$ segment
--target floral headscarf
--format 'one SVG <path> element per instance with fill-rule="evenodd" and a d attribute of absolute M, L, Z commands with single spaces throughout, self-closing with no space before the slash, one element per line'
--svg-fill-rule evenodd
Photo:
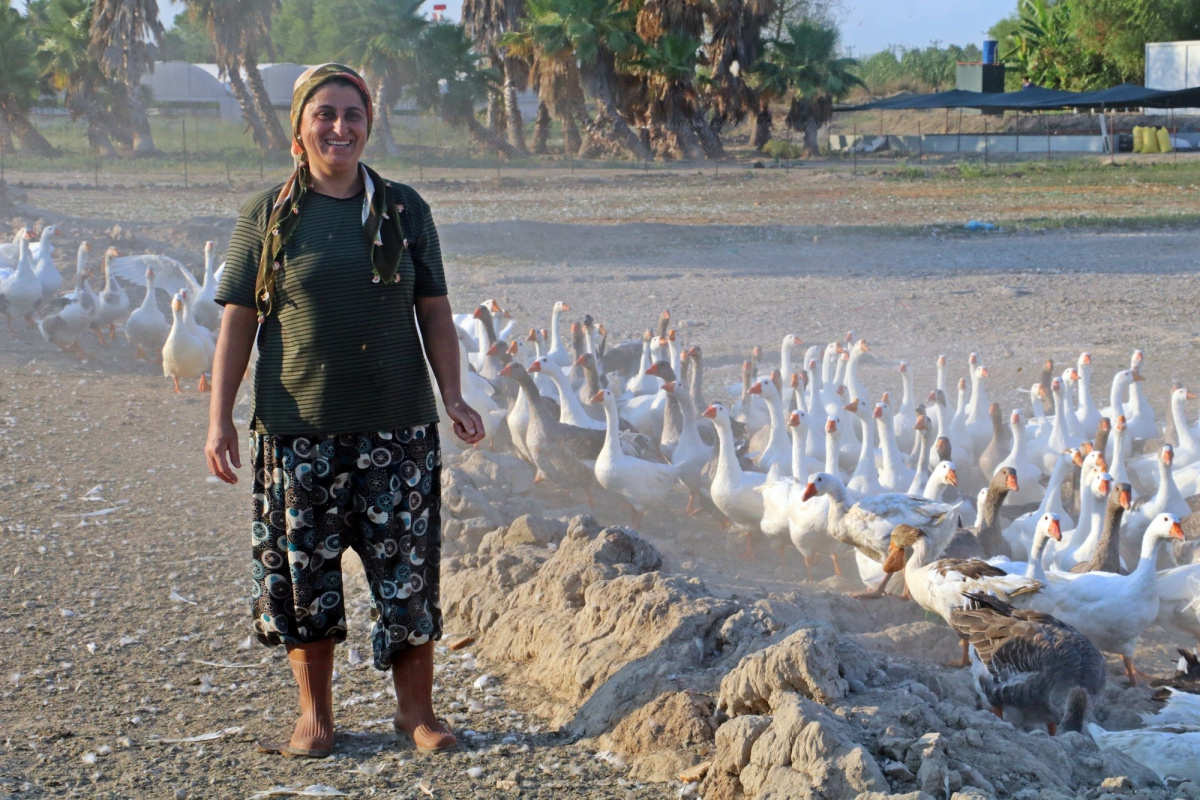
<path fill-rule="evenodd" d="M 294 86 L 290 115 L 292 132 L 291 150 L 295 164 L 294 171 L 284 184 L 272 207 L 265 232 L 256 286 L 256 302 L 259 324 L 263 323 L 274 309 L 276 276 L 282 267 L 283 250 L 288 239 L 298 223 L 302 202 L 309 185 L 308 155 L 303 147 L 300 130 L 304 106 L 319 87 L 333 80 L 347 81 L 360 91 L 364 103 L 369 137 L 373 119 L 373 107 L 370 92 L 364 80 L 356 71 L 345 65 L 328 63 L 309 68 L 298 77 Z M 365 183 L 365 196 L 362 214 L 363 232 L 371 248 L 374 282 L 399 282 L 397 271 L 406 243 L 399 221 L 399 210 L 387 191 L 385 181 L 365 164 L 359 163 Z"/>

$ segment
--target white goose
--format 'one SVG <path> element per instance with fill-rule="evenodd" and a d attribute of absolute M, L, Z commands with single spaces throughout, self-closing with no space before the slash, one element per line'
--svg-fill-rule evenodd
<path fill-rule="evenodd" d="M 789 496 L 788 530 L 792 543 L 804 558 L 808 580 L 812 581 L 811 567 L 822 554 L 829 555 L 837 577 L 843 575 L 838 558 L 854 553 L 853 549 L 831 537 L 828 526 L 830 498 L 827 494 L 804 499 L 807 488 L 807 477 L 803 482 L 797 481 L 796 490 Z M 825 433 L 827 441 L 825 465 L 825 472 L 835 475 L 837 470 L 836 429 L 838 424 L 836 416 L 827 419 Z M 797 412 L 792 419 L 799 423 Z"/>
<path fill-rule="evenodd" d="M 1139 551 L 1142 539 L 1151 521 L 1161 513 L 1171 513 L 1183 520 L 1192 512 L 1177 484 L 1172 466 L 1174 459 L 1174 447 L 1164 443 L 1157 458 L 1158 472 L 1157 491 L 1139 507 L 1127 514 L 1121 542 L 1122 556 L 1127 564 L 1131 564 Z"/>
<path fill-rule="evenodd" d="M 913 481 L 914 471 L 906 467 L 895 436 L 893 418 L 888 395 L 885 391 L 882 402 L 875 404 L 873 416 L 880 442 L 881 466 L 878 472 L 880 486 L 886 491 L 899 492 L 905 491 Z"/>
<path fill-rule="evenodd" d="M 1134 381 L 1130 387 L 1126 412 L 1126 416 L 1130 435 L 1135 439 L 1146 440 L 1156 438 L 1159 434 L 1153 409 L 1146 397 L 1142 381 Z M 1130 368 L 1134 373 L 1140 375 L 1144 356 L 1142 349 L 1135 349 L 1131 357 Z"/>
<path fill-rule="evenodd" d="M 758 468 L 764 471 L 768 470 L 773 466 L 777 466 L 781 472 L 786 469 L 792 456 L 792 448 L 789 443 L 789 439 L 782 401 L 773 378 L 756 381 L 749 390 L 750 394 L 761 396 L 766 403 L 769 417 L 768 436 L 766 443 L 756 461 Z"/>
<path fill-rule="evenodd" d="M 15 272 L 0 282 L 0 311 L 6 319 L 11 333 L 17 335 L 12 325 L 12 317 L 28 319 L 37 305 L 42 299 L 42 286 L 34 270 L 29 251 L 28 231 L 23 230 L 19 235 L 17 266 Z"/>
<path fill-rule="evenodd" d="M 30 255 L 34 262 L 34 270 L 38 277 L 42 287 L 42 303 L 50 302 L 58 296 L 62 289 L 63 283 L 62 277 L 53 259 L 54 248 L 50 241 L 51 237 L 55 234 L 55 225 L 48 225 L 43 228 L 39 248 L 35 251 L 31 244 Z"/>
<path fill-rule="evenodd" d="M 1081 482 L 1080 518 L 1075 530 L 1064 533 L 1064 540 L 1056 547 L 1051 561 L 1058 570 L 1068 571 L 1077 564 L 1089 560 L 1094 553 L 1102 530 L 1105 501 L 1113 486 L 1112 475 L 1101 470 L 1095 470 Z"/>
<path fill-rule="evenodd" d="M 110 261 L 119 255 L 117 248 L 109 247 L 104 254 L 103 263 L 105 278 L 105 284 L 99 295 L 99 303 L 92 327 L 101 343 L 106 343 L 101 330 L 107 326 L 109 330 L 109 342 L 115 341 L 115 334 L 118 321 L 123 318 L 129 308 L 129 299 L 124 290 L 115 279 L 110 269 Z"/>
<path fill-rule="evenodd" d="M 570 306 L 562 301 L 556 301 L 552 309 L 551 324 L 549 332 L 549 348 L 545 355 L 552 359 L 563 369 L 569 368 L 573 361 L 568 351 L 564 348 L 560 334 L 560 319 L 563 313 L 570 310 Z"/>
<path fill-rule="evenodd" d="M 80 244 L 77 257 L 77 266 L 74 291 L 69 295 L 59 299 L 59 310 L 45 316 L 37 322 L 39 330 L 46 340 L 81 359 L 86 357 L 78 341 L 95 317 L 95 308 L 94 295 L 87 284 L 86 258 L 89 251 L 89 244 L 85 241 Z"/>
<path fill-rule="evenodd" d="M 202 382 L 204 373 L 209 363 L 208 355 L 202 342 L 189 330 L 185 320 L 185 305 L 183 299 L 177 294 L 171 302 L 173 321 L 172 326 L 162 350 L 162 361 L 164 375 L 173 379 L 175 392 L 180 394 L 179 380 L 201 377 Z"/>
<path fill-rule="evenodd" d="M 1129 388 L 1133 383 L 1140 382 L 1145 380 L 1140 374 L 1126 368 L 1114 374 L 1110 396 L 1110 405 L 1102 411 L 1102 414 L 1112 420 L 1125 415 L 1124 403 L 1123 399 Z M 1132 454 L 1132 440 L 1127 438 L 1123 443 L 1126 459 Z M 1112 461 L 1112 450 L 1114 439 L 1110 437 L 1107 456 Z"/>
<path fill-rule="evenodd" d="M 753 531 L 759 528 L 763 515 L 763 498 L 755 489 L 766 481 L 766 475 L 760 473 L 744 472 L 737 459 L 729 412 L 722 404 L 710 404 L 702 415 L 713 420 L 717 432 L 719 445 L 716 465 L 711 486 L 711 495 L 714 504 L 733 524 L 744 532 L 746 545 L 745 555 L 749 557 L 753 555 L 752 545 Z"/>
<path fill-rule="evenodd" d="M 125 324 L 125 335 L 128 342 L 136 346 L 136 358 L 144 358 L 148 351 L 160 354 L 171 327 L 157 305 L 155 295 L 155 275 L 153 269 L 148 268 L 145 275 L 146 291 L 142 304 L 130 314 Z"/>
<path fill-rule="evenodd" d="M 1020 409 L 1014 409 L 1010 416 L 1010 426 L 1013 436 L 1013 444 L 1006 458 L 997 465 L 997 470 L 1006 467 L 1011 467 L 1016 471 L 1019 487 L 1018 491 L 1011 493 L 1006 502 L 1011 506 L 1026 506 L 1040 503 L 1044 495 L 1043 491 L 1037 481 L 1042 475 L 1041 468 L 1033 464 L 1028 453 L 1026 441 L 1026 425 Z"/>
<path fill-rule="evenodd" d="M 631 509 L 633 528 L 640 528 L 645 508 L 649 505 L 662 502 L 678 481 L 678 468 L 674 465 L 649 462 L 623 453 L 619 437 L 619 421 L 615 398 L 610 390 L 604 389 L 593 398 L 593 402 L 603 403 L 606 419 L 606 432 L 603 446 L 596 459 L 594 470 L 596 479 L 605 489 L 622 497 Z"/>
<path fill-rule="evenodd" d="M 578 396 L 572 389 L 566 376 L 556 362 L 547 354 L 534 360 L 528 369 L 529 373 L 545 375 L 551 382 L 558 394 L 560 409 L 559 422 L 577 427 L 594 430 L 605 430 L 606 422 L 594 418 L 588 414 Z"/>
<path fill-rule="evenodd" d="M 826 528 L 834 539 L 853 547 L 865 558 L 885 565 L 885 579 L 868 595 L 877 597 L 884 592 L 891 574 L 903 568 L 903 556 L 896 557 L 890 550 L 891 532 L 901 523 L 924 529 L 939 549 L 955 532 L 960 506 L 933 502 L 921 498 L 892 493 L 866 497 L 850 506 L 847 486 L 833 474 L 822 472 L 811 477 L 803 495 L 804 503 L 822 495 L 829 497 Z M 889 563 L 889 553 L 894 557 Z"/>
<path fill-rule="evenodd" d="M 869 416 L 866 412 L 866 404 L 855 401 L 847 405 L 846 409 L 859 418 L 863 432 L 858 462 L 847 484 L 847 488 L 860 495 L 878 495 L 886 492 L 879 479 L 879 474 L 875 459 L 875 437 L 874 408 Z"/>
<path fill-rule="evenodd" d="M 1092 359 L 1090 353 L 1084 352 L 1079 356 L 1076 369 L 1079 376 L 1077 387 L 1079 404 L 1074 413 L 1087 437 L 1093 435 L 1100 423 L 1101 415 L 1092 398 L 1091 391 Z"/>
<path fill-rule="evenodd" d="M 1128 575 L 1103 572 L 1090 572 L 1067 579 L 1055 572 L 1048 572 L 1043 590 L 1029 599 L 1028 606 L 1052 615 L 1073 626 L 1090 639 L 1102 651 L 1121 655 L 1131 685 L 1137 686 L 1138 678 L 1133 662 L 1134 649 L 1141 634 L 1157 617 L 1160 603 L 1156 583 L 1157 575 L 1155 566 L 1160 548 L 1171 539 L 1181 540 L 1185 537 L 1177 516 L 1165 513 L 1157 516 L 1147 529 L 1137 567 Z"/>
<path fill-rule="evenodd" d="M 459 345 L 460 379 L 462 396 L 465 402 L 480 414 L 484 426 L 485 438 L 494 445 L 496 431 L 506 415 L 507 410 L 493 399 L 495 389 L 488 380 L 469 368 L 469 360 L 464 341 L 460 337 Z"/>
<path fill-rule="evenodd" d="M 1057 521 L 1065 520 L 1067 529 L 1073 529 L 1075 525 L 1074 521 L 1065 511 L 1062 504 L 1062 484 L 1073 464 L 1082 465 L 1083 457 L 1079 451 L 1072 449 L 1061 453 L 1052 470 L 1045 493 L 1037 510 L 1023 514 L 1017 518 L 1003 530 L 1003 535 L 1013 551 L 1014 559 L 1022 558 L 1030 549 L 1038 523 L 1047 514 L 1054 514 Z M 1061 540 L 1061 535 L 1056 540 Z"/>
<path fill-rule="evenodd" d="M 902 381 L 903 388 L 900 406 L 896 410 L 892 421 L 894 434 L 899 448 L 906 451 L 911 450 L 915 437 L 915 426 L 917 418 L 914 384 L 914 378 L 907 362 L 901 361 L 898 368 Z"/>
<path fill-rule="evenodd" d="M 967 406 L 965 425 L 970 438 L 974 453 L 982 453 L 991 440 L 993 433 L 993 426 L 989 415 L 990 401 L 985 382 L 990 376 L 990 372 L 986 366 L 975 363 L 978 354 L 972 353 L 972 368 L 970 373 L 971 395 Z M 953 442 L 957 448 L 959 442 Z"/>
<path fill-rule="evenodd" d="M 677 468 L 679 480 L 689 489 L 689 497 L 685 513 L 692 514 L 700 509 L 701 488 L 704 483 L 703 470 L 712 458 L 712 447 L 704 442 L 699 435 L 694 404 L 685 384 L 674 382 L 668 382 L 662 387 L 665 392 L 674 393 L 678 399 L 683 419 L 680 434 L 671 456 L 671 463 Z"/>
<path fill-rule="evenodd" d="M 192 311 L 188 290 L 184 289 L 177 293 L 184 303 L 184 321 L 190 332 L 202 345 L 205 351 L 207 362 L 204 371 L 200 374 L 199 391 L 209 391 L 211 387 L 208 382 L 206 373 L 211 366 L 215 352 L 215 338 L 211 330 L 204 326 L 198 324 L 195 320 Z"/>

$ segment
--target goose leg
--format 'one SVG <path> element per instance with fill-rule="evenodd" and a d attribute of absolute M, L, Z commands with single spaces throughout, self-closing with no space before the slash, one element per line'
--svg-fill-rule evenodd
<path fill-rule="evenodd" d="M 107 345 L 108 343 L 105 339 L 101 329 L 95 327 L 94 331 L 101 345 Z"/>
<path fill-rule="evenodd" d="M 202 372 L 198 384 L 198 391 L 202 392 L 206 392 L 211 391 L 211 386 L 208 382 L 206 374 Z"/>
<path fill-rule="evenodd" d="M 837 577 L 844 577 L 839 564 L 838 559 L 836 554 L 831 554 L 831 561 L 833 565 L 834 570 Z"/>
<path fill-rule="evenodd" d="M 585 488 L 585 495 L 590 509 L 594 512 L 595 510 L 595 506 L 590 486 Z"/>
<path fill-rule="evenodd" d="M 994 715 L 995 714 L 998 718 L 1003 719 L 1003 708 L 1000 706 L 994 706 L 990 709 Z"/>
<path fill-rule="evenodd" d="M 967 667 L 970 663 L 969 658 L 969 641 L 965 638 L 961 640 L 962 650 L 962 656 L 960 662 L 951 662 L 948 666 L 959 668 Z"/>
<path fill-rule="evenodd" d="M 812 570 L 812 563 L 816 560 L 812 557 L 805 554 L 804 560 L 807 577 L 807 582 L 811 583 L 814 580 Z"/>
<path fill-rule="evenodd" d="M 138 344 L 135 356 L 136 358 L 141 359 L 145 358 L 146 356 L 144 349 L 140 344 Z"/>
<path fill-rule="evenodd" d="M 876 588 L 868 591 L 851 593 L 850 596 L 860 599 L 876 599 L 882 596 L 885 592 L 893 573 L 886 573 Z"/>
<path fill-rule="evenodd" d="M 1126 655 L 1122 655 L 1122 660 L 1125 667 L 1130 686 L 1135 688 L 1139 686 L 1141 681 L 1150 681 L 1154 677 L 1138 670 L 1134 666 L 1132 658 Z"/>
<path fill-rule="evenodd" d="M 1052 722 L 1048 722 L 1046 725 L 1049 736 L 1055 736 L 1057 732 L 1057 728 L 1056 724 Z"/>
<path fill-rule="evenodd" d="M 752 560 L 756 557 L 753 548 L 753 534 L 749 529 L 745 529 L 743 532 L 745 544 L 745 548 L 740 557 L 746 560 Z"/>
<path fill-rule="evenodd" d="M 117 329 L 116 323 L 112 323 L 109 327 L 109 342 L 112 343 L 115 341 L 116 327 Z"/>
<path fill-rule="evenodd" d="M 72 343 L 69 347 L 65 348 L 67 352 L 71 353 L 76 356 L 80 361 L 85 360 L 86 355 L 77 341 Z"/>
<path fill-rule="evenodd" d="M 688 499 L 685 509 L 685 515 L 690 516 L 694 513 L 695 509 L 694 503 L 695 497 L 695 490 L 691 490 Z"/>
<path fill-rule="evenodd" d="M 174 386 L 174 393 L 182 393 L 179 385 L 178 378 L 173 376 Z"/>

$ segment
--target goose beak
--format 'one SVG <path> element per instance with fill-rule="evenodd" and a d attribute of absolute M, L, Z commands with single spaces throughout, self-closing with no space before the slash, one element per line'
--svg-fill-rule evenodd
<path fill-rule="evenodd" d="M 494 343 L 489 346 L 488 350 L 486 351 L 486 355 L 491 356 L 496 356 L 499 352 L 499 343 Z"/>
<path fill-rule="evenodd" d="M 1139 373 L 1141 372 L 1134 370 L 1132 378 L 1133 382 L 1142 382 L 1146 379 Z"/>
<path fill-rule="evenodd" d="M 658 337 L 658 344 L 660 348 L 668 346 L 668 342 L 667 338 L 663 337 Z"/>
<path fill-rule="evenodd" d="M 513 341 L 508 347 L 506 352 L 510 355 L 514 356 L 519 353 L 519 347 L 517 342 Z"/>
<path fill-rule="evenodd" d="M 762 382 L 758 381 L 751 386 L 748 391 L 750 394 L 761 395 L 763 391 Z"/>
<path fill-rule="evenodd" d="M 873 411 L 872 415 L 874 419 L 881 419 L 883 416 L 883 409 L 881 405 L 876 405 Z"/>
<path fill-rule="evenodd" d="M 826 427 L 825 429 L 827 433 L 834 433 L 837 429 L 837 425 L 836 420 L 830 419 L 826 421 Z"/>
<path fill-rule="evenodd" d="M 591 403 L 602 403 L 604 399 L 604 391 L 602 390 L 596 393 L 591 399 Z"/>
<path fill-rule="evenodd" d="M 561 303 L 561 310 L 565 312 L 570 311 L 571 307 L 566 303 Z"/>
<path fill-rule="evenodd" d="M 902 375 L 907 372 L 908 366 L 906 362 L 901 362 L 899 366 L 899 371 Z"/>
<path fill-rule="evenodd" d="M 1097 459 L 1097 467 L 1102 471 L 1107 472 L 1108 468 L 1108 465 L 1106 460 L 1102 453 L 1099 453 Z"/>
<path fill-rule="evenodd" d="M 1118 417 L 1116 425 L 1117 430 L 1122 431 L 1126 430 L 1127 424 L 1126 419 L 1123 415 Z"/>
<path fill-rule="evenodd" d="M 1121 490 L 1118 494 L 1118 502 L 1125 510 L 1129 510 L 1131 507 L 1131 501 L 1130 492 L 1127 490 Z"/>
<path fill-rule="evenodd" d="M 843 409 L 853 413 L 857 413 L 858 409 L 859 401 L 855 400 L 850 403 L 845 405 Z"/>
<path fill-rule="evenodd" d="M 1009 491 L 1014 492 L 1019 491 L 1019 486 L 1018 481 L 1015 475 L 1009 475 L 1007 478 L 1006 484 Z"/>
<path fill-rule="evenodd" d="M 914 426 L 914 430 L 922 431 L 926 430 L 926 416 L 919 416 Z"/>
<path fill-rule="evenodd" d="M 499 375 L 508 377 L 512 375 L 512 362 L 511 362 L 503 367 L 499 373 Z"/>
<path fill-rule="evenodd" d="M 788 425 L 791 427 L 798 427 L 800 423 L 800 417 L 798 413 L 794 412 L 788 417 Z"/>
<path fill-rule="evenodd" d="M 986 367 L 980 367 L 979 372 L 981 378 L 990 378 L 990 370 Z"/>
<path fill-rule="evenodd" d="M 586 359 L 586 355 L 582 355 L 574 361 L 574 366 L 584 366 Z"/>
<path fill-rule="evenodd" d="M 471 315 L 475 319 L 482 319 L 483 311 L 481 307 L 476 307 Z"/>
<path fill-rule="evenodd" d="M 1060 520 L 1054 519 L 1049 524 L 1048 532 L 1051 537 L 1057 541 L 1061 541 L 1062 537 Z"/>
<path fill-rule="evenodd" d="M 1170 538 L 1184 540 L 1185 538 L 1184 532 L 1179 522 L 1174 522 L 1171 527 L 1170 532 Z"/>
<path fill-rule="evenodd" d="M 1070 380 L 1075 381 L 1079 381 L 1079 374 L 1076 368 L 1072 368 L 1069 373 Z"/>
<path fill-rule="evenodd" d="M 499 306 L 497 302 L 493 299 L 490 304 L 492 313 L 501 313 L 502 311 L 501 307 Z"/>
<path fill-rule="evenodd" d="M 1020 425 L 1021 418 L 1019 412 L 1014 411 L 1011 416 L 1011 424 L 1016 425 Z"/>
<path fill-rule="evenodd" d="M 1087 366 L 1091 364 L 1092 359 L 1089 353 L 1083 353 L 1080 360 L 1081 365 Z"/>
<path fill-rule="evenodd" d="M 537 334 L 535 329 L 530 329 L 530 330 L 525 340 L 531 342 L 537 340 Z"/>
<path fill-rule="evenodd" d="M 607 330 L 603 324 L 598 324 L 597 329 L 598 333 L 603 336 L 607 334 Z"/>
<path fill-rule="evenodd" d="M 1173 461 L 1173 449 L 1163 448 L 1161 455 L 1161 458 L 1164 464 L 1170 466 Z"/>
<path fill-rule="evenodd" d="M 671 328 L 668 332 L 667 339 L 673 343 L 676 339 L 676 330 Z"/>
<path fill-rule="evenodd" d="M 1079 451 L 1075 451 L 1073 456 L 1072 461 L 1075 466 L 1082 466 L 1083 460 L 1083 454 Z"/>
<path fill-rule="evenodd" d="M 670 381 L 663 384 L 662 389 L 667 392 L 674 392 L 676 385 L 674 381 Z"/>
<path fill-rule="evenodd" d="M 658 365 L 659 364 L 655 363 L 645 370 L 645 375 L 658 375 Z"/>
<path fill-rule="evenodd" d="M 806 487 L 802 497 L 802 502 L 806 502 L 811 498 L 817 495 L 817 490 L 813 482 L 809 482 Z"/>
<path fill-rule="evenodd" d="M 1197 394 L 1189 390 L 1188 392 L 1187 390 L 1185 396 L 1187 400 L 1192 400 L 1197 399 Z"/>
<path fill-rule="evenodd" d="M 799 373 L 793 373 L 790 381 L 790 385 L 793 389 L 798 387 L 800 382 L 800 377 Z"/>
<path fill-rule="evenodd" d="M 527 367 L 527 372 L 532 373 L 540 373 L 542 370 L 541 363 L 540 359 L 532 362 L 528 368 Z"/>
<path fill-rule="evenodd" d="M 1110 480 L 1102 479 L 1097 482 L 1097 490 L 1099 494 L 1103 495 L 1107 495 L 1111 488 Z"/>
<path fill-rule="evenodd" d="M 957 487 L 958 482 L 957 473 L 955 469 L 948 469 L 946 477 L 946 482 L 951 486 Z"/>
<path fill-rule="evenodd" d="M 717 410 L 715 406 L 709 405 L 701 415 L 707 418 L 714 419 L 717 415 Z"/>

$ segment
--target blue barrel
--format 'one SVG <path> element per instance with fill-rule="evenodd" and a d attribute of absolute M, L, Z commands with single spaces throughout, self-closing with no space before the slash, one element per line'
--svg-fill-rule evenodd
<path fill-rule="evenodd" d="M 983 43 L 982 54 L 982 62 L 985 64 L 996 64 L 998 61 L 998 42 L 993 39 L 985 39 Z"/>

